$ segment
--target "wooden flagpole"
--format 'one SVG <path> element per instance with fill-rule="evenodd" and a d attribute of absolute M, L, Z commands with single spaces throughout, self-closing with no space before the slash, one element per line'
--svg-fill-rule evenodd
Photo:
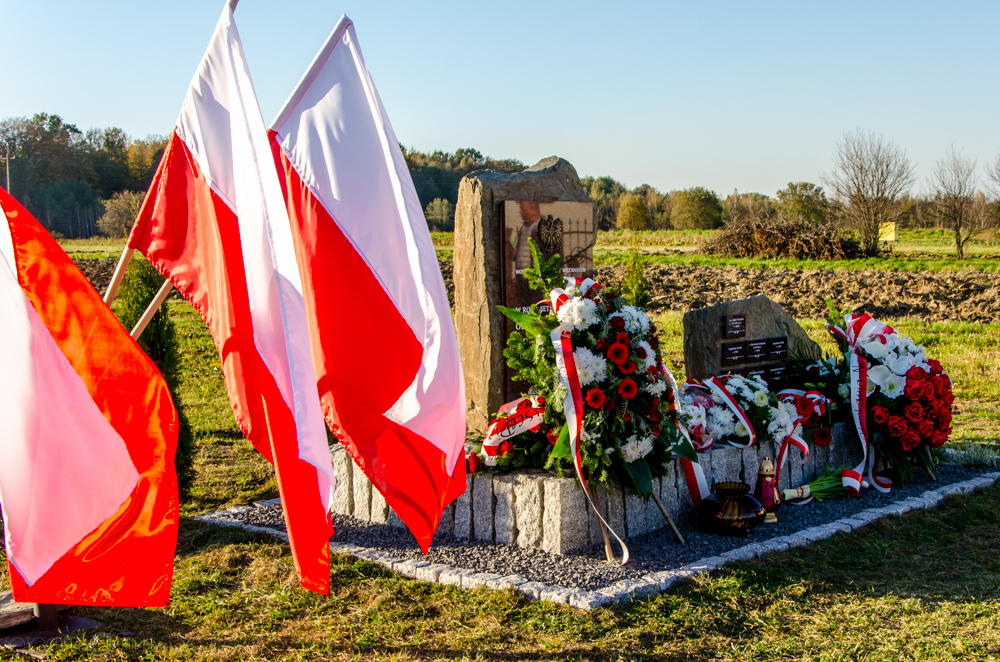
<path fill-rule="evenodd" d="M 126 246 L 117 264 L 113 275 L 104 296 L 104 303 L 110 307 L 124 278 L 128 266 L 133 256 L 135 249 Z"/>
<path fill-rule="evenodd" d="M 172 282 L 166 278 L 160 288 L 132 330 L 130 334 L 133 339 L 138 339 L 152 318 L 169 294 L 173 286 Z"/>

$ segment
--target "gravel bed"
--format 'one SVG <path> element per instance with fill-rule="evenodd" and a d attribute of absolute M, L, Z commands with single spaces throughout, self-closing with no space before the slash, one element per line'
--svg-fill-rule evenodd
<path fill-rule="evenodd" d="M 811 503 L 800 507 L 785 505 L 778 510 L 779 523 L 760 525 L 745 537 L 729 537 L 705 533 L 689 522 L 677 523 L 687 540 L 686 546 L 679 544 L 668 527 L 628 541 L 632 559 L 625 568 L 604 561 L 603 547 L 597 546 L 574 555 L 557 556 L 535 549 L 462 540 L 440 534 L 436 536 L 428 554 L 424 557 L 408 530 L 385 525 L 365 523 L 347 516 L 333 515 L 336 532 L 331 540 L 387 552 L 400 559 L 419 559 L 460 568 L 505 575 L 519 575 L 531 581 L 587 590 L 596 590 L 624 579 L 636 579 L 651 572 L 674 569 L 702 558 L 711 557 L 754 542 L 758 543 L 847 517 L 866 509 L 885 506 L 949 484 L 963 481 L 993 470 L 941 464 L 936 472 L 938 482 L 932 482 L 919 471 L 906 487 L 894 486 L 890 494 L 883 494 L 872 488 L 865 489 L 860 498 L 845 498 Z M 236 513 L 219 513 L 222 518 L 284 531 L 284 521 L 280 505 L 267 505 Z"/>

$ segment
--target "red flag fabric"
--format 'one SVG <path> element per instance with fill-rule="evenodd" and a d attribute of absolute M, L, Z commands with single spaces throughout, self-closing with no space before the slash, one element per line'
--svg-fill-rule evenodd
<path fill-rule="evenodd" d="M 308 332 L 289 225 L 267 139 L 231 9 L 227 3 L 182 107 L 181 114 L 129 239 L 129 245 L 142 252 L 200 313 L 213 335 L 221 360 L 229 397 L 240 428 L 257 449 L 274 464 L 295 566 L 303 587 L 326 594 L 329 586 L 329 539 L 333 532 L 329 512 L 335 480 L 309 350 Z"/>
<path fill-rule="evenodd" d="M 0 414 L 6 430 L 0 441 L 0 490 L 9 573 L 15 600 L 23 602 L 112 606 L 163 606 L 168 604 L 178 526 L 178 489 L 174 463 L 177 439 L 177 417 L 164 378 L 107 307 L 96 290 L 42 226 L 2 188 L 0 202 L 6 223 L 0 223 L 0 340 Z"/>
<path fill-rule="evenodd" d="M 443 508 L 465 490 L 464 440 L 466 435 L 464 384 L 447 295 L 426 222 L 398 143 L 367 70 L 351 22 L 343 17 L 272 125 L 271 143 L 292 227 L 323 411 L 327 424 L 426 551 L 439 522 Z"/>

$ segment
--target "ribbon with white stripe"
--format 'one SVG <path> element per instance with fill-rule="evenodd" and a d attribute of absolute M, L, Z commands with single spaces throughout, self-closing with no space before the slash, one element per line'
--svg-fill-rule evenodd
<path fill-rule="evenodd" d="M 500 447 L 502 443 L 536 427 L 542 423 L 545 409 L 537 406 L 531 398 L 523 397 L 500 406 L 500 413 L 509 414 L 505 417 L 494 419 L 487 428 L 484 438 L 483 451 L 486 456 L 485 462 L 486 466 L 495 466 L 497 458 L 500 454 Z"/>

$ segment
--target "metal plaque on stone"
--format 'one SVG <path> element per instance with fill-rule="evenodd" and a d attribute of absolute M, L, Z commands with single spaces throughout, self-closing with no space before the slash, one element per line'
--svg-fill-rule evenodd
<path fill-rule="evenodd" d="M 746 341 L 747 348 L 746 353 L 746 363 L 756 363 L 768 360 L 768 353 L 769 343 L 767 339 L 756 339 Z"/>
<path fill-rule="evenodd" d="M 788 342 L 787 337 L 781 336 L 783 337 L 773 337 L 768 339 L 768 354 L 767 359 L 772 361 L 788 359 Z"/>
<path fill-rule="evenodd" d="M 545 298 L 529 286 L 523 271 L 533 265 L 528 239 L 535 239 L 545 259 L 559 254 L 561 271 L 565 277 L 593 278 L 593 250 L 596 237 L 592 203 L 563 201 L 545 202 L 507 200 L 502 203 L 503 285 L 503 305 L 526 313 L 531 305 Z M 528 388 L 524 383 L 514 383 L 512 371 L 507 367 L 506 401 L 512 401 Z M 519 327 L 505 318 L 505 339 Z M 539 306 L 544 312 L 549 306 Z"/>
<path fill-rule="evenodd" d="M 742 338 L 746 336 L 746 315 L 740 314 L 727 315 L 722 317 L 723 328 L 722 333 L 723 338 L 730 339 Z"/>
<path fill-rule="evenodd" d="M 721 365 L 727 367 L 740 365 L 746 362 L 746 342 L 730 342 L 722 344 L 721 357 Z"/>

